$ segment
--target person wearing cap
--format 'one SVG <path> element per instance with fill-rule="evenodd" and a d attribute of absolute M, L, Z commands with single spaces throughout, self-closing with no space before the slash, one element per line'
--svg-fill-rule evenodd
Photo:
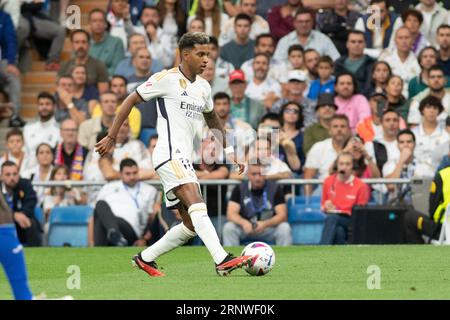
<path fill-rule="evenodd" d="M 235 70 L 230 73 L 229 80 L 229 88 L 231 92 L 231 115 L 235 118 L 244 121 L 248 123 L 255 129 L 257 128 L 258 124 L 264 113 L 264 108 L 263 104 L 256 100 L 252 99 L 245 94 L 247 86 L 246 78 L 244 72 L 241 70 Z"/>
<path fill-rule="evenodd" d="M 307 77 L 306 73 L 300 70 L 292 70 L 288 72 L 287 79 L 287 92 L 285 96 L 274 103 L 271 108 L 271 112 L 279 113 L 283 105 L 290 101 L 296 102 L 302 106 L 302 112 L 304 121 L 303 126 L 305 127 L 310 125 L 316 121 L 314 110 L 314 103 L 309 99 L 305 97 L 304 93 L 307 87 Z"/>
<path fill-rule="evenodd" d="M 438 116 L 443 112 L 444 108 L 440 100 L 437 97 L 429 96 L 421 101 L 419 108 L 422 118 L 422 123 L 418 126 L 412 129 L 413 132 L 416 138 L 416 146 L 414 154 L 418 162 L 423 164 L 428 169 L 421 173 L 425 176 L 433 177 L 439 164 L 439 163 L 443 156 L 442 151 L 449 145 L 450 139 L 450 135 L 438 122 Z"/>
<path fill-rule="evenodd" d="M 255 55 L 253 62 L 253 69 L 254 75 L 252 80 L 248 82 L 246 93 L 249 97 L 261 102 L 267 110 L 270 110 L 274 102 L 278 100 L 281 96 L 281 85 L 277 80 L 272 78 L 268 76 L 270 57 L 264 53 L 260 53 Z"/>
<path fill-rule="evenodd" d="M 334 102 L 333 94 L 328 93 L 324 93 L 319 96 L 315 110 L 315 114 L 317 118 L 317 122 L 310 125 L 305 129 L 304 133 L 303 148 L 304 154 L 307 154 L 313 145 L 317 142 L 330 138 L 329 131 L 330 126 L 330 122 L 336 111 L 338 107 Z"/>

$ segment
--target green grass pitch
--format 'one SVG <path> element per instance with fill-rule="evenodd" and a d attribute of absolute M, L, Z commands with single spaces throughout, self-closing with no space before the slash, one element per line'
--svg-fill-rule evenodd
<path fill-rule="evenodd" d="M 131 267 L 130 257 L 141 249 L 134 248 L 29 248 L 25 250 L 30 285 L 34 294 L 45 292 L 49 298 L 70 295 L 77 299 L 229 299 L 424 299 L 450 299 L 450 247 L 439 246 L 298 246 L 296 247 L 274 247 L 276 255 L 276 265 L 270 273 L 262 277 L 253 277 L 246 274 L 244 270 L 236 270 L 228 277 L 222 278 L 217 276 L 214 270 L 213 264 L 206 247 L 185 247 L 177 249 L 160 258 L 158 262 L 167 276 L 163 278 L 151 278 L 141 271 Z M 367 289 L 368 269 L 372 264 L 378 266 L 381 272 L 380 279 L 381 289 Z M 80 289 L 71 290 L 67 289 L 67 280 L 72 275 L 66 272 L 71 264 L 80 267 Z M 0 271 L 0 300 L 12 298 L 4 273 Z M 238 255 L 243 247 L 226 249 Z"/>

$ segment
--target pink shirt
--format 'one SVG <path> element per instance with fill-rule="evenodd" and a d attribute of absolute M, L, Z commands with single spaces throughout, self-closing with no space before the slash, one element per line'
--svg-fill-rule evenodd
<path fill-rule="evenodd" d="M 371 116 L 371 112 L 369 103 L 365 97 L 360 94 L 355 94 L 349 100 L 345 100 L 337 96 L 333 99 L 338 107 L 337 114 L 344 114 L 348 117 L 351 129 L 354 134 L 356 132 L 356 128 L 360 121 L 362 121 L 366 118 Z"/>

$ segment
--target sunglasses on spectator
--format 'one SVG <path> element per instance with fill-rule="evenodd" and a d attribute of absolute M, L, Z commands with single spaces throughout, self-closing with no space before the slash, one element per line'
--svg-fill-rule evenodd
<path fill-rule="evenodd" d="M 286 109 L 285 108 L 284 113 L 297 114 L 299 113 L 299 110 L 297 109 Z"/>

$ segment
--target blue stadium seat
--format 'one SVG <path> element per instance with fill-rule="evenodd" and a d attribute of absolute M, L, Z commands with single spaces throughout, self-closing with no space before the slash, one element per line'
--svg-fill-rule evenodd
<path fill-rule="evenodd" d="M 325 218 L 325 214 L 320 209 L 320 203 L 316 203 L 312 204 L 297 204 L 290 207 L 288 211 L 288 220 L 291 226 L 293 242 L 293 244 L 319 244 L 323 228 Z"/>
<path fill-rule="evenodd" d="M 44 214 L 42 208 L 40 206 L 36 206 L 34 212 L 34 214 L 36 219 L 41 225 L 42 227 L 44 224 Z"/>
<path fill-rule="evenodd" d="M 153 135 L 157 134 L 157 130 L 154 128 L 142 128 L 140 134 L 139 139 L 148 147 L 149 145 L 150 137 L 154 136 Z"/>
<path fill-rule="evenodd" d="M 321 196 L 310 196 L 298 195 L 294 197 L 294 200 L 292 204 L 292 199 L 289 199 L 287 202 L 288 207 L 299 204 L 299 205 L 306 204 L 310 204 L 314 205 L 318 203 L 319 205 L 321 201 Z"/>
<path fill-rule="evenodd" d="M 66 207 L 56 207 L 51 211 L 49 224 L 48 245 L 51 246 L 65 246 L 84 247 L 88 246 L 88 221 L 93 213 L 93 208 L 89 206 L 68 206 Z"/>

